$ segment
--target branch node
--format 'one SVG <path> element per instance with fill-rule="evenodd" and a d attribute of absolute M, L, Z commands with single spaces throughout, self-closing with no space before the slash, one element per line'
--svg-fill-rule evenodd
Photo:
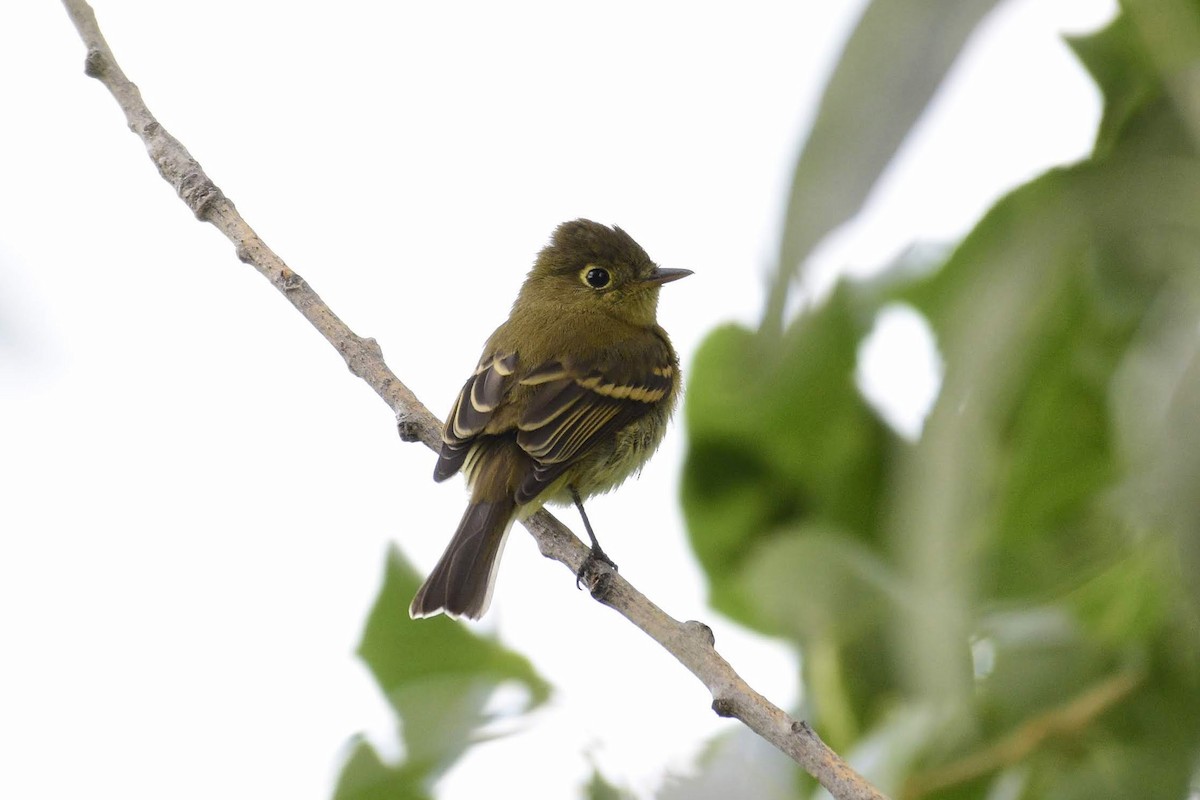
<path fill-rule="evenodd" d="M 715 637 L 711 628 L 704 623 L 696 620 L 689 620 L 684 623 L 684 628 L 690 635 L 694 635 L 700 638 L 708 647 L 715 647 Z"/>
<path fill-rule="evenodd" d="M 401 412 L 397 414 L 397 428 L 399 436 L 402 441 L 410 443 L 420 441 L 420 425 L 405 412 Z"/>
<path fill-rule="evenodd" d="M 794 733 L 813 738 L 818 738 L 814 730 L 805 719 L 792 722 L 791 731 Z"/>
<path fill-rule="evenodd" d="M 240 262 L 247 264 L 254 264 L 254 258 L 249 245 L 246 241 L 241 241 L 236 244 L 235 250 L 236 256 Z"/>
<path fill-rule="evenodd" d="M 360 343 L 363 348 L 371 358 L 382 360 L 383 356 L 381 347 L 373 337 L 365 337 L 360 339 Z"/>
<path fill-rule="evenodd" d="M 735 704 L 729 698 L 717 698 L 713 700 L 711 707 L 713 711 L 720 717 L 729 718 L 735 717 Z"/>
<path fill-rule="evenodd" d="M 222 192 L 193 161 L 194 168 L 183 175 L 178 186 L 178 194 L 193 212 L 197 219 L 206 220 L 208 212 L 213 204 L 223 197 Z"/>
<path fill-rule="evenodd" d="M 286 293 L 303 289 L 305 286 L 305 281 L 301 276 L 285 266 L 281 270 L 276 281 L 277 286 Z"/>
<path fill-rule="evenodd" d="M 98 79 L 102 77 L 107 67 L 107 62 L 102 51 L 99 48 L 93 47 L 88 50 L 85 59 L 84 71 L 87 76 Z"/>

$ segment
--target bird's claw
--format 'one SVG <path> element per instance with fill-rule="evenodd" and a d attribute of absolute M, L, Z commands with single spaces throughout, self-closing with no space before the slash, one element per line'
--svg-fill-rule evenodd
<path fill-rule="evenodd" d="M 619 570 L 616 563 L 611 560 L 603 550 L 602 551 L 598 546 L 591 548 L 576 573 L 576 584 L 577 588 L 582 588 L 580 584 L 585 576 L 592 570 L 596 562 L 600 562 L 609 566 L 614 572 Z"/>

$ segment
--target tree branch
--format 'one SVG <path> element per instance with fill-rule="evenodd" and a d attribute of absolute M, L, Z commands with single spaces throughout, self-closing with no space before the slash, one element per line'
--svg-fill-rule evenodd
<path fill-rule="evenodd" d="M 265 276 L 342 356 L 351 372 L 365 381 L 394 411 L 402 439 L 422 442 L 432 449 L 440 448 L 441 423 L 388 368 L 374 339 L 360 337 L 335 315 L 303 278 L 290 269 L 259 237 L 181 143 L 160 125 L 143 102 L 138 88 L 123 74 L 99 28 L 92 8 L 82 0 L 62 0 L 86 47 L 85 73 L 99 80 L 111 93 L 125 114 L 130 129 L 143 140 L 151 159 L 161 174 L 198 218 L 215 226 L 234 244 L 238 258 Z M 672 654 L 710 690 L 716 714 L 737 718 L 797 762 L 839 800 L 887 800 L 819 739 L 808 723 L 795 720 L 752 689 L 714 649 L 712 631 L 695 620 L 682 623 L 670 617 L 608 566 L 598 563 L 585 577 L 594 597 L 623 615 Z M 574 574 L 583 563 L 589 549 L 552 515 L 543 509 L 525 521 L 543 555 L 564 564 Z"/>

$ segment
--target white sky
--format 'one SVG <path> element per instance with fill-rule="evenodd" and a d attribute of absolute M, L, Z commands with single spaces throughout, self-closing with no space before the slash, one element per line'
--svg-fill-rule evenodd
<path fill-rule="evenodd" d="M 353 651 L 379 582 L 386 543 L 397 542 L 421 567 L 431 567 L 462 512 L 462 487 L 430 483 L 433 454 L 397 441 L 389 411 L 213 229 L 196 223 L 157 175 L 104 89 L 82 75 L 83 47 L 59 4 L 11 3 L 0 17 L 0 100 L 6 115 L 0 158 L 0 600 L 0 797 L 328 798 L 347 737 L 365 728 L 386 747 L 391 715 Z M 555 223 L 582 215 L 622 225 L 664 266 L 693 268 L 697 275 L 664 290 L 660 315 L 687 363 L 704 333 L 720 320 L 756 321 L 793 159 L 826 73 L 861 3 L 741 3 L 736 14 L 714 4 L 346 3 L 337 6 L 261 0 L 96 0 L 98 18 L 120 61 L 163 124 L 182 140 L 262 235 L 359 334 L 377 337 L 391 366 L 434 411 L 443 413 Z M 451 800 L 506 786 L 526 797 L 571 797 L 595 760 L 611 778 L 648 794 L 667 767 L 682 771 L 707 737 L 736 724 L 713 717 L 706 691 L 655 645 L 572 587 L 573 579 L 514 532 L 485 629 L 495 630 L 559 688 L 552 704 L 518 734 L 473 750 L 439 788 Z M 1093 29 L 1112 14 L 1112 0 L 1009 0 L 988 22 L 862 216 L 819 252 L 816 275 L 876 267 L 913 241 L 957 239 L 1001 192 L 1089 150 L 1100 100 L 1057 35 Z M 786 705 L 796 699 L 795 663 L 785 649 L 738 631 L 710 612 L 675 509 L 682 439 L 677 429 L 639 481 L 588 506 L 594 523 L 623 573 L 674 616 L 709 621 L 721 650 L 758 690 Z M 878 392 L 912 383 L 899 333 L 880 344 L 902 371 L 872 375 Z"/>

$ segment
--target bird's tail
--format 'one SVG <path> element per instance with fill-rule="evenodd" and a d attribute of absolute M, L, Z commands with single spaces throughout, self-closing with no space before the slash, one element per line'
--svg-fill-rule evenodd
<path fill-rule="evenodd" d="M 414 619 L 445 613 L 451 617 L 481 618 L 489 605 L 502 550 L 515 516 L 516 503 L 510 496 L 495 500 L 472 499 L 450 543 L 437 564 L 410 604 L 409 614 Z"/>

